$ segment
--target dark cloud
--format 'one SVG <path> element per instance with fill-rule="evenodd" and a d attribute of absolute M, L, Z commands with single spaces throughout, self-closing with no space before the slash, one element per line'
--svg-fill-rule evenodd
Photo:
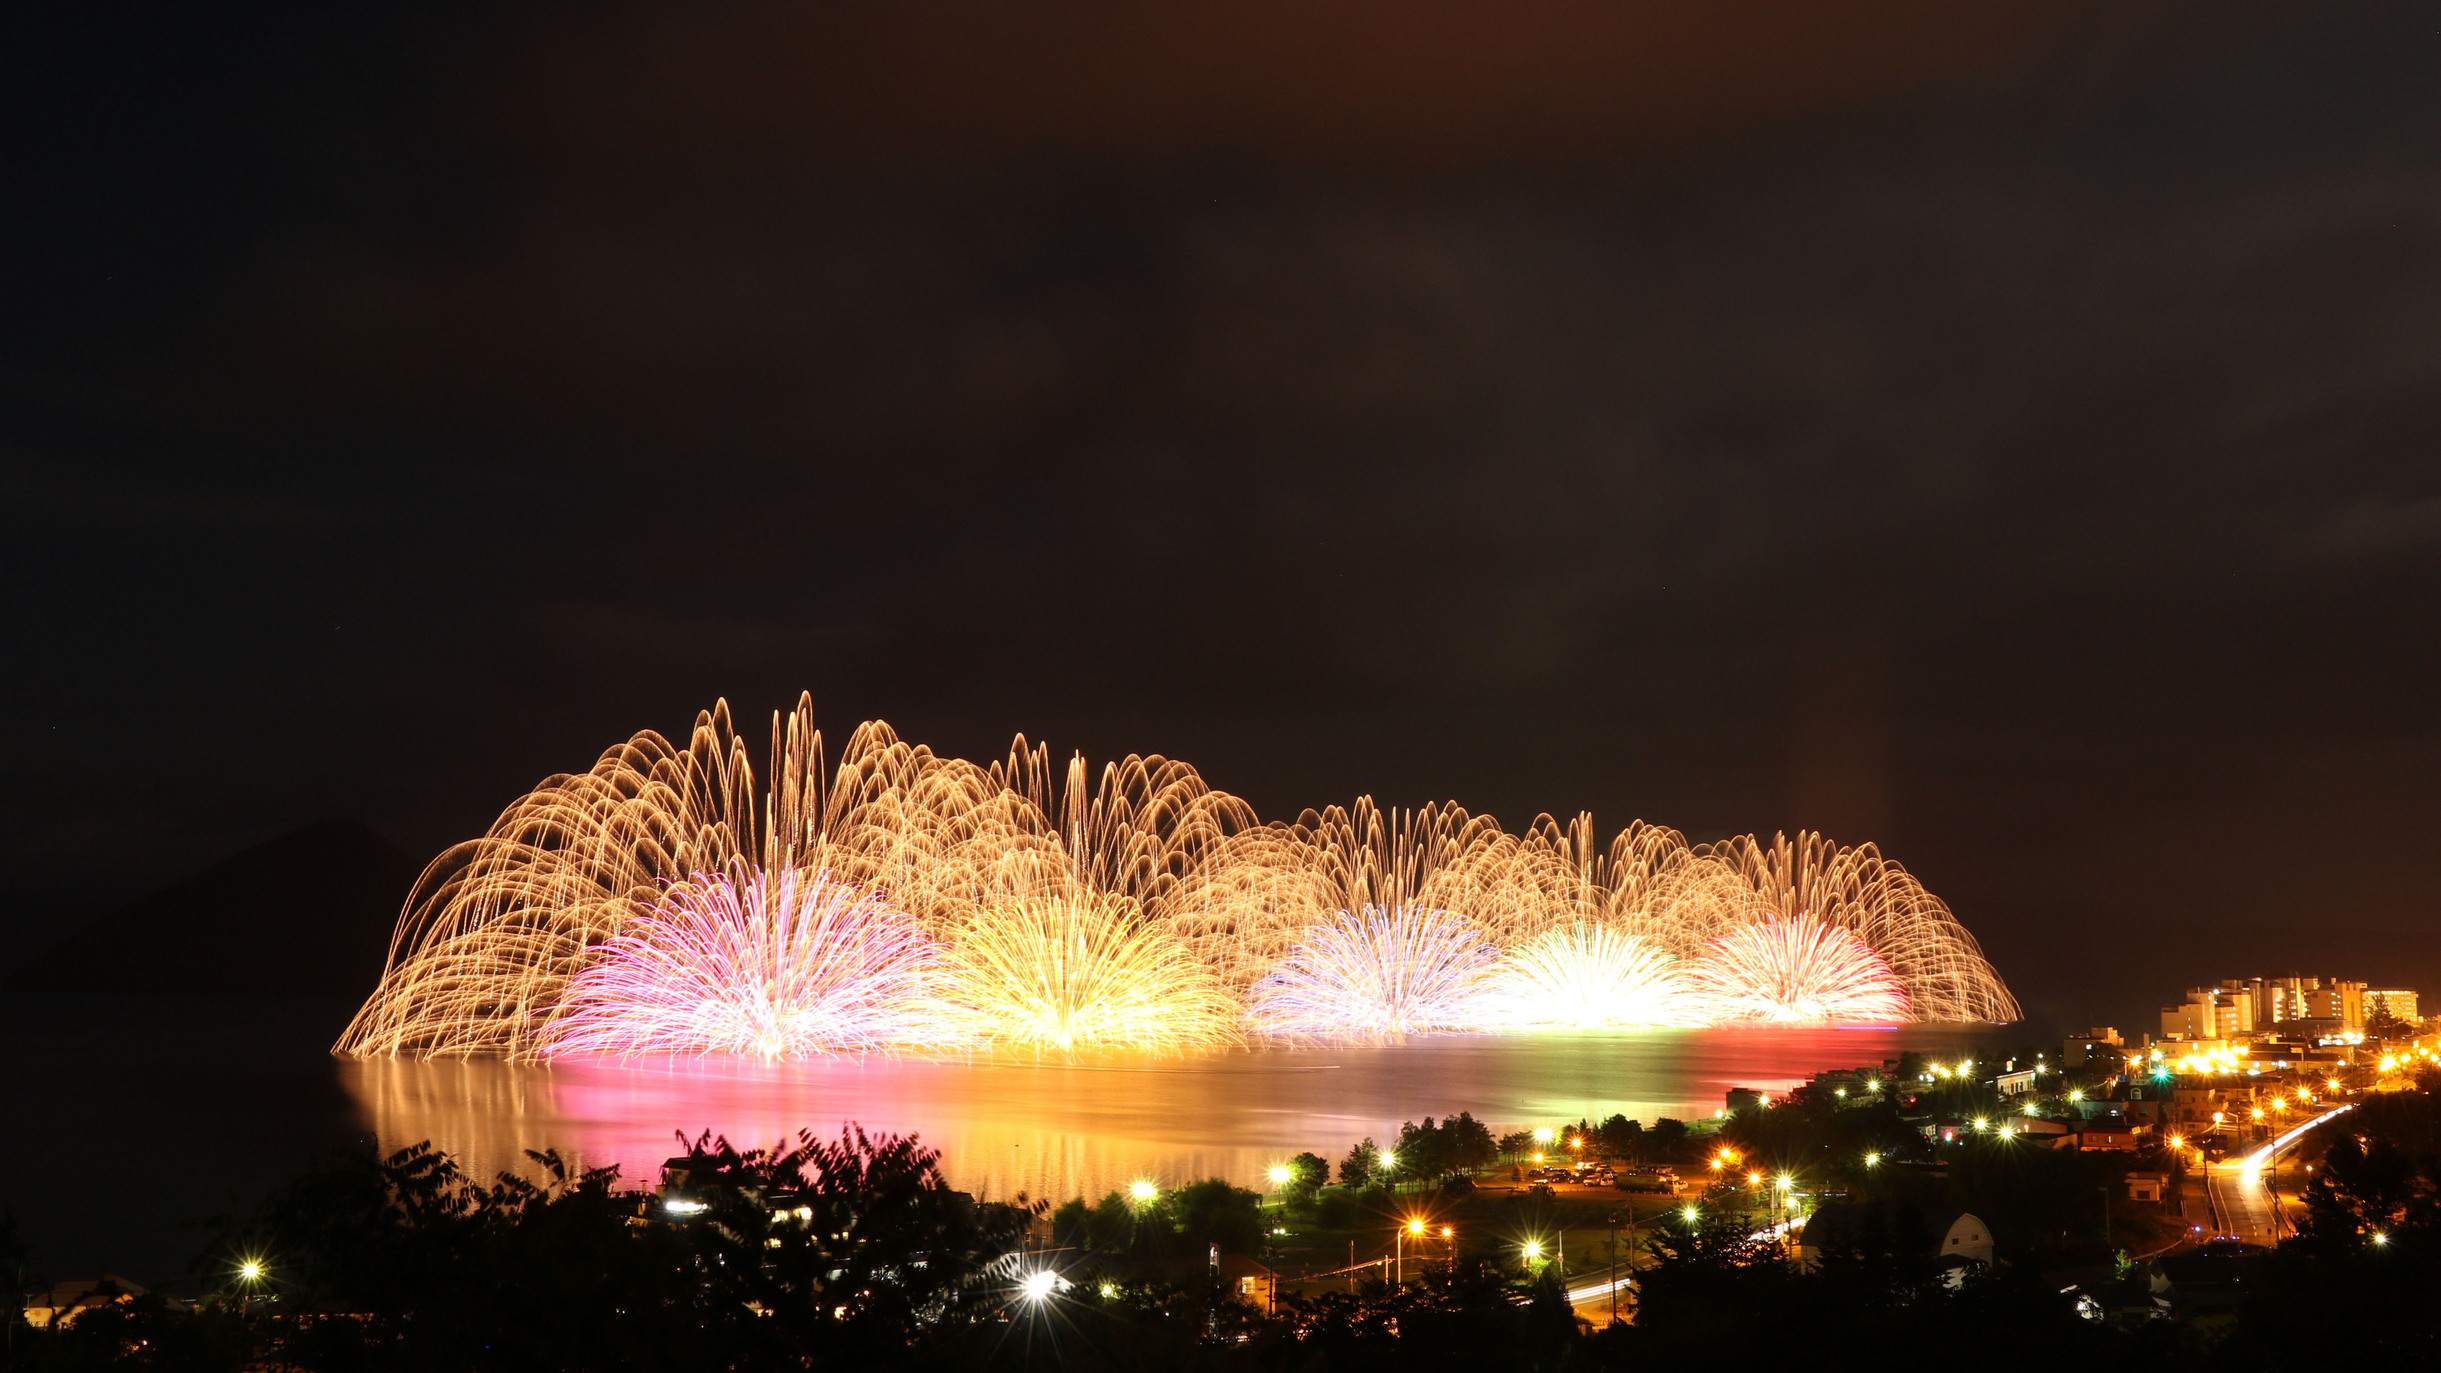
<path fill-rule="evenodd" d="M 1452 796 L 1520 825 L 1540 809 L 1675 823 L 1700 836 L 1805 825 L 1882 843 L 1956 904 L 2046 1016 L 2128 1015 L 2157 994 L 2221 972 L 2384 968 L 2437 980 L 2441 950 L 2394 946 L 2430 916 L 2436 543 L 2441 194 L 2429 26 L 2412 10 L 2170 6 L 2091 17 L 2060 8 L 1787 5 L 1669 15 L 1642 6 L 1013 8 L 753 6 L 330 21 L 268 46 L 227 38 L 224 80 L 128 36 L 62 27 L 40 213 L 20 224 L 5 340 L 11 504 L 10 846 L 33 902 L 139 889 L 301 818 L 352 812 L 425 849 L 476 828 L 515 791 L 643 725 L 675 729 L 718 694 L 752 714 L 811 688 L 835 729 L 875 714 L 946 750 L 991 756 L 1019 729 L 1060 749 L 1182 755 L 1274 815 L 1368 791 L 1398 804 Z M 165 80 L 126 113 L 77 83 L 122 59 Z M 208 183 L 179 156 L 208 145 L 227 173 Z"/>

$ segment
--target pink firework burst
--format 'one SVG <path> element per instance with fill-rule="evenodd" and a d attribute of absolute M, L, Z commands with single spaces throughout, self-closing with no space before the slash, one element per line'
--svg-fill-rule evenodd
<path fill-rule="evenodd" d="M 654 907 L 597 948 L 567 985 L 537 1050 L 544 1058 L 575 1054 L 657 1055 L 730 1053 L 773 1059 L 886 1051 L 931 1040 L 941 1023 L 929 992 L 939 955 L 914 918 L 881 894 L 816 873 L 747 871 L 743 875 L 701 874 L 670 889 Z"/>
<path fill-rule="evenodd" d="M 1791 921 L 1777 918 L 1741 925 L 1709 941 L 1687 975 L 1695 1003 L 1713 1023 L 1900 1023 L 1912 1019 L 1909 1000 L 1896 973 L 1862 939 L 1847 930 L 1807 916 Z"/>

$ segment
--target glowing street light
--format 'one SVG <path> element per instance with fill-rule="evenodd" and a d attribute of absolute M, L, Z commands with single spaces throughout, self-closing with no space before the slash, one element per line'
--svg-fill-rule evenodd
<path fill-rule="evenodd" d="M 1868 1152 L 1865 1157 L 1865 1165 L 1869 1168 L 1877 1167 L 1882 1156 L 1877 1152 Z"/>
<path fill-rule="evenodd" d="M 240 1264 L 239 1275 L 245 1281 L 252 1282 L 260 1279 L 263 1271 L 260 1262 L 249 1260 Z"/>
<path fill-rule="evenodd" d="M 1138 1180 L 1130 1184 L 1129 1192 L 1132 1198 L 1139 1203 L 1150 1202 L 1158 1197 L 1158 1187 L 1153 1182 L 1146 1180 Z"/>
<path fill-rule="evenodd" d="M 1419 1217 L 1411 1217 L 1401 1226 L 1394 1229 L 1394 1257 L 1396 1265 L 1396 1284 L 1403 1285 L 1403 1241 L 1410 1235 L 1421 1237 L 1425 1232 L 1425 1221 Z"/>
<path fill-rule="evenodd" d="M 1701 1217 L 1700 1209 L 1695 1205 L 1691 1204 L 1682 1208 L 1680 1214 L 1683 1221 L 1690 1226 L 1697 1224 Z"/>
<path fill-rule="evenodd" d="M 1395 1150 L 1380 1150 L 1378 1157 L 1381 1169 L 1385 1172 L 1395 1168 L 1397 1156 Z"/>
<path fill-rule="evenodd" d="M 1274 1165 L 1268 1171 L 1269 1180 L 1276 1186 L 1284 1186 L 1291 1180 L 1292 1174 L 1290 1169 L 1283 1165 Z"/>
<path fill-rule="evenodd" d="M 1556 1134 L 1550 1127 L 1537 1127 L 1533 1132 L 1533 1138 L 1537 1143 L 1548 1144 L 1554 1140 Z"/>
<path fill-rule="evenodd" d="M 1542 1254 L 1542 1245 L 1537 1241 L 1529 1241 L 1524 1243 L 1521 1248 L 1522 1255 L 1529 1262 L 1539 1260 Z"/>

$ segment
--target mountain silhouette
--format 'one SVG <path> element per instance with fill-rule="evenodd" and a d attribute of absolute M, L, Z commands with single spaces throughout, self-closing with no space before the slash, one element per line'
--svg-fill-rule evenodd
<path fill-rule="evenodd" d="M 423 864 L 353 819 L 332 819 L 288 831 L 109 913 L 14 971 L 5 983 L 11 990 L 73 993 L 202 994 L 326 999 L 366 997 L 379 979 L 401 905 Z"/>

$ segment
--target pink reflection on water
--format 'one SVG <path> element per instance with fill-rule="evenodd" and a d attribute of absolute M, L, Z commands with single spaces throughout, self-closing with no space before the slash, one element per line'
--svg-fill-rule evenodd
<path fill-rule="evenodd" d="M 1260 1189 L 1269 1165 L 1309 1148 L 1336 1161 L 1359 1138 L 1391 1139 L 1402 1121 L 1467 1111 L 1498 1129 L 1623 1114 L 1639 1119 L 1709 1117 L 1732 1086 L 1782 1090 L 1823 1069 L 1877 1064 L 1907 1048 L 1950 1052 L 1986 1034 L 1970 1027 L 1718 1029 L 1524 1038 L 1432 1037 L 1395 1045 L 1305 1051 L 1271 1050 L 1156 1063 L 1045 1065 L 866 1059 L 767 1064 L 731 1059 L 564 1061 L 546 1065 L 479 1060 L 370 1060 L 343 1064 L 342 1077 L 384 1150 L 427 1138 L 481 1174 L 524 1167 L 523 1150 L 555 1147 L 588 1165 L 617 1164 L 631 1181 L 651 1181 L 679 1133 L 710 1129 L 740 1144 L 769 1143 L 803 1128 L 830 1135 L 851 1120 L 874 1132 L 914 1133 L 938 1150 L 951 1183 L 990 1198 L 1095 1196 L 1140 1177 L 1172 1182 L 1217 1175 Z"/>

